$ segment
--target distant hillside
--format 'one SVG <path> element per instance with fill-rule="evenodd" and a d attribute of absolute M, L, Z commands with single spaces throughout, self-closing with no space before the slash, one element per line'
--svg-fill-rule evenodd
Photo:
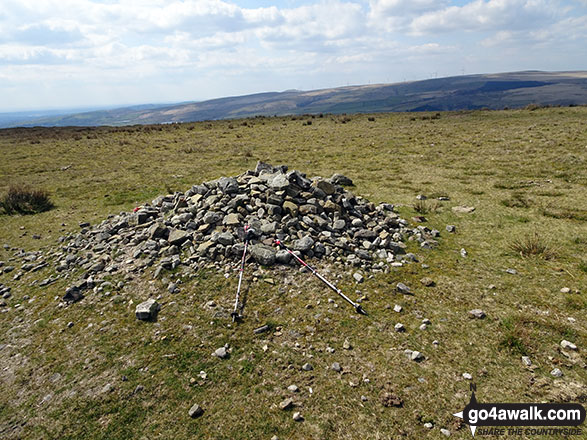
<path fill-rule="evenodd" d="M 520 108 L 532 103 L 543 105 L 587 105 L 587 71 L 559 72 L 526 71 L 522 72 L 461 76 L 391 84 L 363 85 L 308 91 L 292 91 L 264 93 L 163 106 L 149 105 L 55 116 L 9 122 L 3 126 L 74 126 L 121 125 L 184 122 L 269 115 L 332 113 L 358 113 L 412 111 L 436 111 L 451 110 Z"/>

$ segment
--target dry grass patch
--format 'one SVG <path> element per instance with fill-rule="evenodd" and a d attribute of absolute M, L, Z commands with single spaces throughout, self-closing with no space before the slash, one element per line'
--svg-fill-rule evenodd
<path fill-rule="evenodd" d="M 34 214 L 47 211 L 54 207 L 50 199 L 48 192 L 42 189 L 36 189 L 21 185 L 11 185 L 0 201 L 0 207 L 7 215 L 22 214 Z"/>
<path fill-rule="evenodd" d="M 509 246 L 512 251 L 524 258 L 532 257 L 536 257 L 548 260 L 556 257 L 556 252 L 548 242 L 536 232 L 534 233 L 518 239 L 514 240 Z"/>

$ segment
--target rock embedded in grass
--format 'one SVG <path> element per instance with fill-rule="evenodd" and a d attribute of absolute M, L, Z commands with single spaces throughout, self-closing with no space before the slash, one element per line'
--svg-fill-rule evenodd
<path fill-rule="evenodd" d="M 562 340 L 560 344 L 562 349 L 567 349 L 575 351 L 577 350 L 577 346 L 573 343 L 569 341 L 565 340 Z"/>
<path fill-rule="evenodd" d="M 221 347 L 217 349 L 216 349 L 212 355 L 219 358 L 220 359 L 224 359 L 228 357 L 228 355 L 229 355 L 227 350 L 226 347 Z"/>
<path fill-rule="evenodd" d="M 292 417 L 293 417 L 293 420 L 297 422 L 301 422 L 304 421 L 304 417 L 302 416 L 300 412 L 295 412 Z"/>
<path fill-rule="evenodd" d="M 137 305 L 135 309 L 135 315 L 137 319 L 142 320 L 154 320 L 160 308 L 159 304 L 153 299 L 148 300 L 143 302 Z"/>
<path fill-rule="evenodd" d="M 203 409 L 200 405 L 196 403 L 188 410 L 188 415 L 192 418 L 196 418 L 201 416 L 204 414 L 204 410 Z"/>
<path fill-rule="evenodd" d="M 468 312 L 469 316 L 469 318 L 474 319 L 484 319 L 486 316 L 486 312 L 480 309 L 473 309 Z"/>

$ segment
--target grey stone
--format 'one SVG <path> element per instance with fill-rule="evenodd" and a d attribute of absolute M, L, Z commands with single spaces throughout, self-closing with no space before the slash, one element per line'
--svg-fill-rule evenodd
<path fill-rule="evenodd" d="M 262 264 L 260 265 L 270 266 L 274 264 L 276 259 L 276 251 L 274 248 L 261 244 L 256 244 L 251 247 L 251 254 L 257 263 Z"/>
<path fill-rule="evenodd" d="M 356 271 L 353 275 L 353 277 L 357 283 L 362 283 L 364 281 L 364 277 L 361 273 L 357 272 Z"/>
<path fill-rule="evenodd" d="M 269 325 L 263 325 L 263 326 L 256 328 L 253 331 L 254 334 L 259 334 L 264 333 L 270 330 L 270 329 Z"/>
<path fill-rule="evenodd" d="M 204 216 L 203 219 L 204 223 L 209 224 L 213 224 L 219 222 L 222 218 L 223 217 L 220 213 L 212 211 L 208 211 Z"/>
<path fill-rule="evenodd" d="M 323 191 L 326 195 L 330 195 L 334 193 L 336 190 L 335 186 L 331 183 L 326 180 L 321 179 L 314 181 L 314 186 L 319 189 Z"/>
<path fill-rule="evenodd" d="M 304 237 L 294 242 L 294 250 L 300 251 L 302 252 L 306 252 L 310 250 L 314 244 L 314 240 L 309 236 L 304 236 Z"/>
<path fill-rule="evenodd" d="M 142 320 L 150 320 L 155 318 L 160 307 L 158 303 L 154 299 L 150 299 L 137 305 L 135 311 L 135 315 L 137 319 Z"/>
<path fill-rule="evenodd" d="M 560 344 L 563 349 L 567 349 L 576 351 L 577 350 L 577 346 L 573 343 L 569 341 L 565 340 L 562 340 Z"/>
<path fill-rule="evenodd" d="M 273 189 L 276 190 L 282 190 L 286 189 L 289 185 L 290 183 L 286 176 L 283 174 L 276 174 L 272 179 L 268 181 L 268 186 Z"/>
<path fill-rule="evenodd" d="M 446 227 L 446 231 L 450 233 L 455 233 L 456 231 L 456 226 L 454 225 L 447 225 Z"/>
<path fill-rule="evenodd" d="M 227 177 L 223 177 L 219 179 L 218 184 L 218 188 L 224 193 L 228 194 L 235 193 L 239 192 L 239 185 L 237 181 L 233 178 Z"/>
<path fill-rule="evenodd" d="M 563 373 L 559 368 L 555 368 L 549 373 L 553 376 L 559 378 L 563 376 Z"/>
<path fill-rule="evenodd" d="M 348 186 L 352 186 L 353 184 L 352 180 L 346 176 L 341 174 L 335 173 L 330 179 L 331 182 L 336 185 Z"/>
<path fill-rule="evenodd" d="M 332 228 L 335 230 L 342 230 L 345 228 L 346 224 L 345 220 L 343 219 L 339 219 L 335 221 L 334 220 Z"/>
<path fill-rule="evenodd" d="M 281 402 L 280 402 L 279 406 L 281 410 L 287 410 L 292 408 L 293 406 L 293 399 L 289 398 L 288 398 Z"/>
<path fill-rule="evenodd" d="M 188 414 L 191 418 L 196 418 L 201 416 L 204 414 L 204 410 L 197 404 L 195 404 L 189 409 Z"/>
<path fill-rule="evenodd" d="M 451 436 L 451 432 L 447 429 L 443 428 L 440 429 L 441 435 L 442 433 L 445 437 L 449 437 Z"/>
<path fill-rule="evenodd" d="M 301 422 L 304 421 L 304 417 L 302 416 L 300 412 L 295 412 L 293 415 L 293 420 L 297 422 Z"/>
<path fill-rule="evenodd" d="M 331 369 L 336 372 L 340 372 L 343 370 L 338 362 L 335 362 L 331 365 Z"/>
<path fill-rule="evenodd" d="M 287 264 L 290 262 L 291 258 L 291 254 L 285 250 L 281 249 L 276 252 L 276 262 L 280 264 Z"/>
<path fill-rule="evenodd" d="M 179 246 L 180 245 L 189 238 L 189 233 L 183 230 L 177 229 L 173 229 L 169 234 L 168 241 L 171 245 L 175 245 Z"/>
<path fill-rule="evenodd" d="M 305 371 L 309 371 L 313 370 L 313 366 L 311 364 L 307 363 L 305 363 L 302 367 L 303 370 Z"/>
<path fill-rule="evenodd" d="M 228 353 L 225 347 L 220 347 L 214 351 L 213 356 L 217 357 L 221 359 L 224 359 L 228 357 Z"/>
<path fill-rule="evenodd" d="M 486 312 L 480 309 L 473 309 L 468 312 L 470 318 L 482 319 L 486 317 Z"/>
<path fill-rule="evenodd" d="M 277 222 L 270 222 L 262 225 L 260 229 L 262 233 L 266 235 L 270 235 L 274 234 L 277 228 Z"/>
<path fill-rule="evenodd" d="M 235 213 L 231 213 L 227 215 L 226 215 L 223 220 L 223 224 L 229 226 L 236 226 L 240 224 L 240 221 L 239 214 Z"/>
<path fill-rule="evenodd" d="M 232 245 L 234 241 L 234 237 L 231 233 L 227 231 L 222 233 L 218 235 L 217 239 L 218 243 L 219 243 L 226 246 Z"/>
<path fill-rule="evenodd" d="M 396 287 L 397 291 L 403 294 L 412 294 L 411 290 L 408 286 L 403 283 L 399 282 Z"/>

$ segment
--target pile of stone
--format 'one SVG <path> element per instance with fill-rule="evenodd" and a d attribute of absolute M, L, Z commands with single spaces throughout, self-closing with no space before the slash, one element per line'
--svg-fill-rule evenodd
<path fill-rule="evenodd" d="M 205 267 L 227 268 L 236 265 L 243 254 L 243 226 L 252 227 L 249 263 L 265 266 L 295 264 L 287 252 L 272 245 L 275 237 L 284 242 L 303 258 L 313 258 L 344 265 L 360 267 L 364 271 L 386 272 L 390 265 L 397 266 L 418 259 L 412 254 L 406 254 L 404 240 L 418 239 L 423 247 L 433 246 L 439 233 L 422 226 L 412 228 L 394 212 L 394 206 L 387 203 L 376 205 L 348 190 L 353 181 L 338 173 L 328 179 L 317 177 L 310 179 L 298 171 L 289 171 L 286 166 L 275 167 L 260 161 L 255 168 L 235 177 L 224 177 L 194 186 L 187 191 L 158 197 L 151 203 L 111 217 L 97 225 L 80 224 L 81 232 L 60 238 L 61 246 L 52 259 L 60 276 L 84 269 L 82 278 L 68 288 L 64 300 L 72 302 L 82 299 L 84 290 L 96 287 L 96 281 L 108 274 L 140 273 L 152 268 L 154 277 L 160 277 L 162 272 L 182 266 L 184 270 L 193 272 Z"/>

